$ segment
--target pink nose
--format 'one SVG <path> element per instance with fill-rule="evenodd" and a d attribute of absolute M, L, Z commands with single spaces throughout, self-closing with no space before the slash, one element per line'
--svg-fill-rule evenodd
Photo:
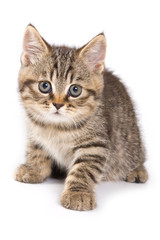
<path fill-rule="evenodd" d="M 65 105 L 63 104 L 53 103 L 53 104 L 56 108 L 58 110 Z"/>

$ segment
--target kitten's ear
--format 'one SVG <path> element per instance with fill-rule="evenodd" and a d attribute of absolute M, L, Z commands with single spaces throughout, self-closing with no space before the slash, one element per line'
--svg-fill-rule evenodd
<path fill-rule="evenodd" d="M 25 32 L 23 40 L 23 49 L 21 57 L 21 61 L 22 65 L 26 65 L 33 64 L 39 59 L 43 56 L 42 55 L 49 52 L 49 44 L 46 43 L 35 28 L 31 25 L 28 25 Z"/>
<path fill-rule="evenodd" d="M 90 71 L 97 73 L 102 73 L 102 72 L 104 69 L 104 64 L 106 52 L 106 40 L 104 35 L 103 33 L 98 35 L 90 41 L 90 42 L 80 49 L 79 50 L 79 56 L 85 63 L 88 67 Z"/>

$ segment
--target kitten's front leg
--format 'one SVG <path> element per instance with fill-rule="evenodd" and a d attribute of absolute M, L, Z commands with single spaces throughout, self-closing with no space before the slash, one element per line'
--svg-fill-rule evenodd
<path fill-rule="evenodd" d="M 30 142 L 27 149 L 27 160 L 25 164 L 20 165 L 17 169 L 15 173 L 15 180 L 26 183 L 38 183 L 42 182 L 48 177 L 51 175 L 51 169 L 52 161 L 51 159 L 41 146 L 32 142 Z"/>
<path fill-rule="evenodd" d="M 95 185 L 100 181 L 103 173 L 104 165 L 105 161 L 105 157 L 101 155 L 95 154 L 94 155 L 90 154 L 85 154 L 77 159 L 74 164 L 66 179 L 65 186 L 61 199 L 61 204 L 66 208 L 74 210 L 90 210 L 95 208 L 96 206 L 96 200 L 94 190 Z"/>

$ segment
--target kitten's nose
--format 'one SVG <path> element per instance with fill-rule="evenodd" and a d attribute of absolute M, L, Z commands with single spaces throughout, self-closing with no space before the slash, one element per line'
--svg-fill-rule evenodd
<path fill-rule="evenodd" d="M 65 105 L 63 104 L 53 103 L 53 104 L 56 108 L 58 110 Z"/>

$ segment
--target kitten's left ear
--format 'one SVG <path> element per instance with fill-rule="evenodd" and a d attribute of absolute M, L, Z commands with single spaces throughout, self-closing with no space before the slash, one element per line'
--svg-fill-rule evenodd
<path fill-rule="evenodd" d="M 104 64 L 106 52 L 106 40 L 104 34 L 100 34 L 94 38 L 86 45 L 80 49 L 78 50 L 79 54 L 79 56 L 84 62 L 87 66 L 91 72 L 100 73 L 102 73 L 104 69 Z"/>
<path fill-rule="evenodd" d="M 35 27 L 30 24 L 30 25 L 27 26 L 24 36 L 23 41 L 23 49 L 21 57 L 21 61 L 22 65 L 28 65 L 33 64 L 38 60 L 45 54 L 49 52 L 49 48 L 50 48 L 49 44 L 45 42 L 45 41 L 40 35 L 36 29 Z"/>

